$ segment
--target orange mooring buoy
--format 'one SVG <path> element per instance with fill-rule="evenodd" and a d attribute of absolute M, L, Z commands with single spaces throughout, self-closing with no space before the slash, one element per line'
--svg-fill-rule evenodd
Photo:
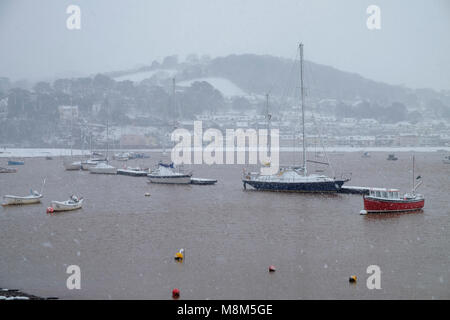
<path fill-rule="evenodd" d="M 48 207 L 46 211 L 48 213 L 46 214 L 53 213 L 54 211 L 53 207 Z"/>
<path fill-rule="evenodd" d="M 353 276 L 350 276 L 349 281 L 351 283 L 356 283 L 357 281 L 357 277 L 355 275 L 351 275 Z"/>
<path fill-rule="evenodd" d="M 174 259 L 177 261 L 182 261 L 184 258 L 184 249 L 180 249 L 180 251 L 176 253 Z"/>
<path fill-rule="evenodd" d="M 172 297 L 175 299 L 179 298 L 180 294 L 180 290 L 176 288 L 174 288 L 172 292 Z"/>

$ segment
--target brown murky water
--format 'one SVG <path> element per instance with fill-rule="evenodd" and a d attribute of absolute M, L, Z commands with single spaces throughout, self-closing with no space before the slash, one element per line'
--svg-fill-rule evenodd
<path fill-rule="evenodd" d="M 146 178 L 102 175 L 64 171 L 61 160 L 27 159 L 25 166 L 18 167 L 18 174 L 0 174 L 0 194 L 27 194 L 30 188 L 39 189 L 43 178 L 47 177 L 42 204 L 0 208 L 0 287 L 19 288 L 32 294 L 70 299 L 171 299 L 171 288 L 180 288 L 182 299 L 450 299 L 450 217 L 449 201 L 450 183 L 450 166 L 442 163 L 442 154 L 434 153 L 416 153 L 416 173 L 423 177 L 424 185 L 418 190 L 426 196 L 425 210 L 418 213 L 361 216 L 362 200 L 360 195 L 321 195 L 243 191 L 241 180 L 242 166 L 194 166 L 194 176 L 219 179 L 217 185 L 211 186 L 147 184 Z M 349 185 L 398 187 L 407 192 L 411 185 L 411 154 L 398 152 L 399 161 L 386 161 L 387 153 L 373 153 L 371 158 L 362 159 L 360 153 L 329 154 L 335 167 L 354 173 Z M 72 192 L 86 198 L 82 210 L 51 215 L 45 213 L 52 200 L 65 200 Z M 373 264 L 381 266 L 381 290 L 369 290 L 366 286 L 366 268 Z M 79 265 L 81 269 L 81 290 L 67 290 L 67 265 Z M 150 159 L 129 161 L 129 165 L 151 165 L 161 158 L 153 153 Z M 179 248 L 186 248 L 185 263 L 176 263 L 172 258 Z M 358 284 L 348 284 L 348 276 L 358 275 Z M 275 273 L 268 273 L 268 266 L 273 264 L 278 268 Z M 7 159 L 1 159 L 0 166 L 5 164 Z"/>

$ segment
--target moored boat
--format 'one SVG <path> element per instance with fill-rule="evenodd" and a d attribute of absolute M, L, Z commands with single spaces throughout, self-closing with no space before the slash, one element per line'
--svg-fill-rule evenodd
<path fill-rule="evenodd" d="M 117 174 L 119 175 L 138 176 L 147 176 L 148 173 L 149 172 L 145 170 L 140 168 L 136 168 L 126 167 L 128 168 L 121 169 L 117 169 Z"/>
<path fill-rule="evenodd" d="M 395 161 L 399 159 L 394 155 L 396 154 L 389 154 L 387 160 Z"/>
<path fill-rule="evenodd" d="M 16 173 L 17 171 L 17 169 L 13 168 L 8 168 L 0 167 L 0 173 Z"/>
<path fill-rule="evenodd" d="M 118 161 L 126 161 L 130 159 L 130 154 L 126 152 L 120 152 L 122 153 L 117 153 L 114 155 L 114 159 Z"/>
<path fill-rule="evenodd" d="M 90 173 L 97 174 L 117 174 L 117 168 L 106 163 L 101 162 L 96 165 L 97 166 L 89 167 L 88 169 Z"/>
<path fill-rule="evenodd" d="M 8 165 L 23 165 L 26 163 L 22 160 L 9 160 L 8 163 Z"/>
<path fill-rule="evenodd" d="M 302 166 L 281 167 L 276 174 L 268 175 L 249 173 L 244 173 L 242 181 L 245 190 L 248 184 L 257 190 L 278 191 L 313 192 L 321 193 L 322 192 L 337 192 L 345 182 L 351 179 L 343 177 L 339 178 L 334 177 L 332 178 L 325 175 L 309 174 L 307 168 L 307 162 L 311 162 L 325 165 L 329 165 L 329 161 L 325 162 L 307 160 L 306 149 L 307 141 L 306 143 L 307 136 L 305 130 L 305 97 L 303 81 L 303 44 L 299 44 L 300 58 L 300 99 L 302 119 L 302 136 L 303 162 Z M 270 123 L 271 115 L 267 112 L 268 126 L 267 130 L 270 134 Z M 324 149 L 323 155 L 328 160 Z M 268 150 L 270 150 L 270 145 L 268 140 Z M 268 111 L 268 101 L 267 103 L 267 109 Z M 335 175 L 333 171 L 333 176 Z"/>
<path fill-rule="evenodd" d="M 79 198 L 75 196 L 71 196 L 69 200 L 63 201 L 52 201 L 52 207 L 54 211 L 69 211 L 79 209 L 82 207 L 83 202 L 83 198 Z"/>
<path fill-rule="evenodd" d="M 258 190 L 273 191 L 311 192 L 336 192 L 340 190 L 343 184 L 350 179 L 339 179 L 333 178 L 323 175 L 318 175 L 314 174 L 308 175 L 303 175 L 302 170 L 292 167 L 284 167 L 279 170 L 278 174 L 274 175 L 247 174 L 243 180 L 245 189 L 247 184 Z"/>
<path fill-rule="evenodd" d="M 216 179 L 197 178 L 191 178 L 191 184 L 198 185 L 212 185 L 218 182 L 217 181 Z"/>
<path fill-rule="evenodd" d="M 36 191 L 32 191 L 30 195 L 26 196 L 22 196 L 8 195 L 3 196 L 4 201 L 1 205 L 16 205 L 31 204 L 38 203 L 42 200 L 40 200 L 43 196 L 42 194 Z"/>
<path fill-rule="evenodd" d="M 423 195 L 413 193 L 409 194 L 404 194 L 402 197 L 398 189 L 374 188 L 369 189 L 369 195 L 364 195 L 364 210 L 369 213 L 382 212 L 399 212 L 419 210 L 424 207 L 424 199 Z"/>
<path fill-rule="evenodd" d="M 415 178 L 415 160 L 413 155 L 412 163 L 413 161 L 412 176 L 412 192 L 401 195 L 399 189 L 375 188 L 369 188 L 369 194 L 363 196 L 364 205 L 364 209 L 360 212 L 364 214 L 369 213 L 396 212 L 400 212 L 421 210 L 424 206 L 425 201 L 424 196 L 420 194 L 416 194 L 416 189 L 421 185 L 422 181 L 420 181 L 416 186 L 415 181 L 421 179 L 421 175 Z"/>
<path fill-rule="evenodd" d="M 3 195 L 4 201 L 1 205 L 17 205 L 30 204 L 39 203 L 41 198 L 43 197 L 43 191 L 46 179 L 44 179 L 41 188 L 40 192 L 39 192 L 35 190 L 30 190 L 30 194 L 26 196 L 7 195 Z"/>
<path fill-rule="evenodd" d="M 72 171 L 77 170 L 81 170 L 82 166 L 82 165 L 81 161 L 68 161 L 63 163 L 65 170 Z"/>
<path fill-rule="evenodd" d="M 81 169 L 86 171 L 90 169 L 88 168 L 94 167 L 101 162 L 107 161 L 106 160 L 100 159 L 88 159 L 86 160 L 81 161 Z"/>
<path fill-rule="evenodd" d="M 167 165 L 160 162 L 157 169 L 150 172 L 147 176 L 151 183 L 170 184 L 191 184 L 191 179 L 192 173 L 175 172 L 173 169 L 174 165 L 173 164 Z"/>

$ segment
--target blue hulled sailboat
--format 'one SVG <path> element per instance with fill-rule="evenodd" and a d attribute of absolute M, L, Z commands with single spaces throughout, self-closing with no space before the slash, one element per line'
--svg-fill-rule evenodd
<path fill-rule="evenodd" d="M 325 175 L 312 174 L 308 174 L 306 163 L 307 163 L 306 157 L 305 124 L 303 73 L 303 44 L 299 44 L 300 56 L 300 73 L 302 118 L 303 154 L 303 166 L 282 167 L 275 175 L 264 175 L 252 173 L 244 173 L 243 183 L 245 189 L 247 184 L 258 190 L 302 192 L 335 192 L 339 191 L 344 183 L 350 180 L 349 178 L 332 178 Z"/>

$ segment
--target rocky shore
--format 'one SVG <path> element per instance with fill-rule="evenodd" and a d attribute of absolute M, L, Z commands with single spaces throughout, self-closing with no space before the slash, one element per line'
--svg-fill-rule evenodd
<path fill-rule="evenodd" d="M 8 289 L 0 288 L 0 300 L 49 300 L 58 299 L 55 297 L 50 297 L 44 298 L 46 297 L 40 297 L 33 295 L 25 293 L 17 289 Z"/>

